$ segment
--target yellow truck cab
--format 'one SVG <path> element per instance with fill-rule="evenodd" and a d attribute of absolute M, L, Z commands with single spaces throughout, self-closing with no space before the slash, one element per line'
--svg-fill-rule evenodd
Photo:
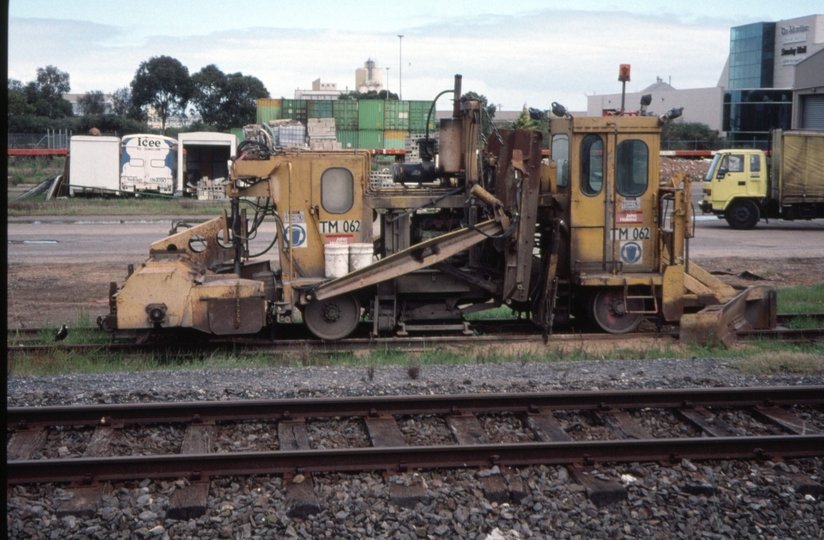
<path fill-rule="evenodd" d="M 726 149 L 717 152 L 703 181 L 703 199 L 699 207 L 705 213 L 713 213 L 726 220 L 733 229 L 749 229 L 754 227 L 760 219 L 807 220 L 824 217 L 824 132 L 773 130 L 770 164 L 764 152 L 752 149 Z"/>
<path fill-rule="evenodd" d="M 745 229 L 754 227 L 760 218 L 761 199 L 767 197 L 767 167 L 765 154 L 759 150 L 736 149 L 718 151 L 703 181 L 703 200 L 700 208 L 706 213 L 714 213 L 724 217 L 732 228 Z"/>

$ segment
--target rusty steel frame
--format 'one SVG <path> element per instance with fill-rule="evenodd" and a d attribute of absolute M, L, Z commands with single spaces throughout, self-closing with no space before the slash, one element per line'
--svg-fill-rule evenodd
<path fill-rule="evenodd" d="M 502 225 L 493 219 L 476 225 L 472 228 L 465 228 L 450 232 L 410 247 L 337 279 L 323 283 L 306 295 L 306 299 L 311 301 L 324 299 L 360 290 L 386 280 L 410 273 L 415 270 L 426 268 L 442 261 L 502 231 Z"/>

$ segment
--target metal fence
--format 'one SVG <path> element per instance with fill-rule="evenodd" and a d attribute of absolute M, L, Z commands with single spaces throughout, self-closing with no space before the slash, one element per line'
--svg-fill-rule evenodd
<path fill-rule="evenodd" d="M 702 140 L 698 139 L 688 140 L 677 140 L 661 139 L 661 150 L 719 150 L 724 148 L 725 141 L 723 139 L 717 140 Z"/>
<path fill-rule="evenodd" d="M 67 149 L 69 145 L 69 141 L 73 132 L 66 130 L 47 130 L 46 134 L 22 134 L 8 133 L 8 148 L 35 149 Z"/>
<path fill-rule="evenodd" d="M 677 140 L 661 139 L 661 150 L 708 150 L 713 151 L 728 148 L 748 148 L 764 150 L 769 150 L 770 144 L 769 140 L 729 140 L 725 139 L 707 140 L 693 139 L 695 140 Z"/>

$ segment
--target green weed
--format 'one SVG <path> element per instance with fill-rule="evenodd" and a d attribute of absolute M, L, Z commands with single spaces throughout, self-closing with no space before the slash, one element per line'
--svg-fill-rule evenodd
<path fill-rule="evenodd" d="M 824 356 L 805 352 L 800 352 L 780 351 L 782 352 L 760 353 L 730 365 L 732 367 L 750 375 L 768 375 L 774 373 L 784 373 L 804 375 L 824 374 Z"/>
<path fill-rule="evenodd" d="M 808 286 L 803 286 L 781 289 L 777 290 L 777 308 L 779 313 L 820 313 L 824 312 L 824 283 Z"/>

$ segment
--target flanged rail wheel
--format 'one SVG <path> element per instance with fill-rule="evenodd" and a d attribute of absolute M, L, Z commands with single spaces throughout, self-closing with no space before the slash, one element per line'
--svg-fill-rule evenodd
<path fill-rule="evenodd" d="M 303 310 L 303 316 L 305 324 L 312 333 L 319 338 L 327 340 L 336 340 L 344 338 L 353 332 L 357 326 L 360 319 L 361 307 L 357 298 L 350 294 L 346 294 L 337 297 L 311 302 Z"/>
<path fill-rule="evenodd" d="M 590 301 L 590 318 L 600 328 L 608 333 L 619 334 L 631 332 L 639 325 L 643 318 L 641 313 L 627 313 L 622 289 L 604 289 L 593 295 Z"/>

